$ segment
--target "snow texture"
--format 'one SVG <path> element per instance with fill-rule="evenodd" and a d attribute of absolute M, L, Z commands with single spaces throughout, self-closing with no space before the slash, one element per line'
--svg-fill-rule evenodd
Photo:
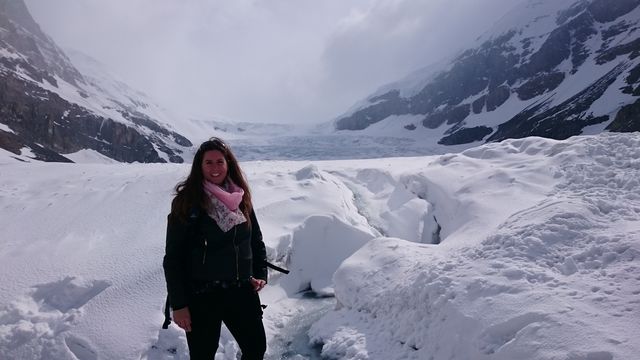
<path fill-rule="evenodd" d="M 291 275 L 270 274 L 269 284 L 261 293 L 269 348 L 266 359 L 338 358 L 343 359 L 551 359 L 590 360 L 635 359 L 640 351 L 640 263 L 640 134 L 603 134 L 558 141 L 533 137 L 488 144 L 459 153 L 424 157 L 320 161 L 254 161 L 241 164 L 250 182 L 270 261 L 291 268 Z M 5 359 L 188 359 L 184 333 L 173 325 L 167 330 L 160 330 L 166 290 L 161 266 L 166 222 L 173 186 L 189 172 L 189 164 L 78 164 L 16 163 L 9 153 L 0 153 L 0 273 L 0 355 Z M 236 359 L 239 349 L 224 329 L 216 359 Z M 299 346 L 305 332 L 310 321 L 309 337 L 319 355 L 293 349 Z"/>
<path fill-rule="evenodd" d="M 446 207 L 450 218 L 476 218 L 472 223 L 489 225 L 489 229 L 462 226 L 450 231 L 439 246 L 418 244 L 395 238 L 376 238 L 343 263 L 333 277 L 339 307 L 312 327 L 312 339 L 323 344 L 323 355 L 332 358 L 367 359 L 634 359 L 640 345 L 635 336 L 640 329 L 638 314 L 640 299 L 638 257 L 640 249 L 640 200 L 638 196 L 640 172 L 640 140 L 636 134 L 631 136 L 604 135 L 600 137 L 574 138 L 565 143 L 532 138 L 505 142 L 467 151 L 432 163 L 421 173 L 410 175 L 406 180 L 418 176 L 427 178 L 427 187 L 413 186 L 414 190 L 429 194 L 429 187 L 437 188 L 451 198 L 438 200 L 436 206 Z M 495 207 L 508 208 L 508 214 L 499 214 L 481 209 Z M 509 193 L 511 204 L 497 202 L 505 193 Z M 461 194 L 469 201 L 463 206 L 457 206 Z M 479 184 L 480 192 L 467 187 L 472 183 Z M 442 220 L 443 233 L 451 225 Z M 468 164 L 470 159 L 477 161 L 473 169 Z M 535 178 L 536 187 L 526 184 Z M 459 177 L 460 181 L 450 182 L 451 177 Z"/>

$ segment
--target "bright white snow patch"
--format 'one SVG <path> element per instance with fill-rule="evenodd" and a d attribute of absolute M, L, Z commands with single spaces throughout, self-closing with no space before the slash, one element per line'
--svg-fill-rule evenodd
<path fill-rule="evenodd" d="M 16 134 L 15 133 L 8 125 L 0 123 L 0 130 L 11 133 L 12 133 Z"/>
<path fill-rule="evenodd" d="M 71 160 L 76 163 L 84 163 L 107 164 L 113 164 L 118 162 L 107 157 L 94 150 L 90 149 L 84 149 L 74 153 L 64 154 L 65 157 Z"/>
<path fill-rule="evenodd" d="M 23 157 L 34 158 L 36 157 L 35 153 L 33 153 L 32 149 L 28 147 L 22 147 L 24 148 L 20 149 L 20 155 Z"/>

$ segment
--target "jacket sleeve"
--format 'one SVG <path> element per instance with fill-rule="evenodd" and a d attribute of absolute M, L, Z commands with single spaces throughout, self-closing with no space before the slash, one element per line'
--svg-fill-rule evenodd
<path fill-rule="evenodd" d="M 258 279 L 261 279 L 267 281 L 267 270 L 266 263 L 267 259 L 266 254 L 266 250 L 261 231 L 257 218 L 254 211 L 252 209 L 251 216 L 251 241 L 253 261 L 253 276 Z"/>
<path fill-rule="evenodd" d="M 188 302 L 187 284 L 188 278 L 186 272 L 186 261 L 188 254 L 187 224 L 184 224 L 168 215 L 165 253 L 163 261 L 163 265 L 167 288 L 170 306 L 174 310 L 180 309 L 186 307 Z"/>

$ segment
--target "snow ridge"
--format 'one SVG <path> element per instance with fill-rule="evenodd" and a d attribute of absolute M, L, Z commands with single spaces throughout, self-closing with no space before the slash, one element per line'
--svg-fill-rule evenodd
<path fill-rule="evenodd" d="M 310 356 L 346 359 L 552 359 L 589 360 L 634 359 L 639 351 L 640 259 L 640 134 L 603 134 L 558 141 L 534 137 L 488 144 L 456 154 L 426 157 L 328 161 L 260 161 L 244 163 L 270 260 L 291 270 L 290 275 L 270 274 L 269 285 L 261 294 L 269 348 L 267 359 L 298 359 Z M 0 226 L 3 230 L 0 249 L 0 352 L 6 359 L 188 359 L 184 333 L 175 327 L 160 331 L 166 288 L 161 267 L 167 214 L 173 186 L 187 175 L 190 165 L 116 164 L 0 164 Z M 228 332 L 223 332 L 217 358 L 235 360 L 239 351 Z M 320 316 L 308 333 L 316 347 L 292 353 L 291 341 L 304 348 L 305 335 L 291 339 L 294 329 L 304 331 Z"/>
<path fill-rule="evenodd" d="M 558 182 L 544 199 L 524 208 L 512 207 L 513 212 L 486 237 L 474 236 L 473 229 L 459 229 L 465 240 L 454 232 L 439 246 L 417 244 L 394 238 L 378 238 L 368 243 L 337 270 L 334 279 L 340 308 L 326 316 L 311 328 L 312 340 L 323 344 L 323 355 L 332 358 L 367 359 L 509 359 L 524 358 L 547 359 L 593 359 L 634 358 L 639 345 L 632 335 L 640 331 L 638 270 L 640 223 L 640 198 L 636 195 L 640 189 L 640 139 L 636 136 L 605 135 L 577 139 L 569 143 L 555 143 L 532 138 L 505 142 L 497 147 L 509 150 L 522 159 L 519 166 L 528 168 L 526 158 L 547 157 L 553 166 L 546 171 L 549 183 Z M 487 153 L 489 149 L 484 147 L 463 152 L 460 160 L 453 158 L 436 167 L 453 171 L 468 157 L 481 158 L 490 163 L 501 163 L 507 156 Z M 515 176 L 506 181 L 516 183 L 526 180 Z M 453 216 L 463 216 L 466 207 L 455 211 Z M 492 196 L 477 196 L 477 201 L 488 201 Z M 482 218 L 482 212 L 471 215 Z"/>

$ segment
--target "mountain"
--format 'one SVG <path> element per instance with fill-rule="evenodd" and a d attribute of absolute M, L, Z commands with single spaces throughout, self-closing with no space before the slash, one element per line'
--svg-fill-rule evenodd
<path fill-rule="evenodd" d="M 594 134 L 605 130 L 620 132 L 640 131 L 640 6 L 640 0 L 529 0 L 509 13 L 490 30 L 478 39 L 476 47 L 466 50 L 438 69 L 422 70 L 396 83 L 385 86 L 334 122 L 335 130 L 363 130 L 370 133 L 377 129 L 425 139 L 441 145 L 475 145 L 485 142 L 533 136 L 561 139 L 580 134 Z"/>
<path fill-rule="evenodd" d="M 79 54 L 73 54 L 74 62 L 44 33 L 33 19 L 22 0 L 0 0 L 0 147 L 16 155 L 16 159 L 24 160 L 30 158 L 47 161 L 72 162 L 67 155 L 88 149 L 120 162 L 183 162 L 183 152 L 193 145 L 188 139 L 174 131 L 168 123 L 170 119 L 161 108 L 148 99 L 145 95 L 135 91 L 100 68 L 98 63 Z M 80 70 L 73 63 L 82 64 Z"/>

